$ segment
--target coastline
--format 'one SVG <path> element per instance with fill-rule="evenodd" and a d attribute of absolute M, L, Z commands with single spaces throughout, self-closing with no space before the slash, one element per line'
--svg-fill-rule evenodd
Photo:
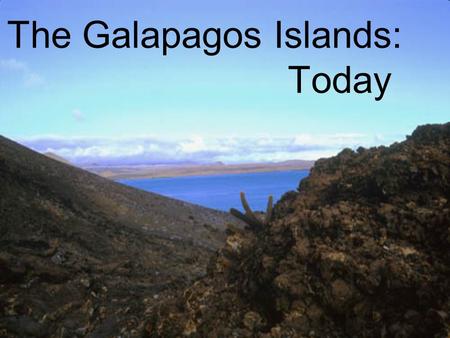
<path fill-rule="evenodd" d="M 84 167 L 82 168 L 101 176 L 112 180 L 129 179 L 127 180 L 140 179 L 169 178 L 179 177 L 198 176 L 229 175 L 240 174 L 300 170 L 309 170 L 313 165 L 315 161 L 305 161 L 300 160 L 296 161 L 291 161 L 275 163 L 229 164 L 231 165 L 219 164 L 195 165 L 175 165 L 153 166 L 134 166 L 112 167 L 103 166 L 101 167 Z"/>

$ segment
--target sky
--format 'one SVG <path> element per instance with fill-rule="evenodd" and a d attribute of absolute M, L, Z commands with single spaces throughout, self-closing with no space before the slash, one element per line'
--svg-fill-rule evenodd
<path fill-rule="evenodd" d="M 195 161 L 251 162 L 317 158 L 332 155 L 344 147 L 375 146 L 401 140 L 418 125 L 450 121 L 450 23 L 450 0 L 313 1 L 276 1 L 230 0 L 219 3 L 211 1 L 89 0 L 1 0 L 0 5 L 0 134 L 13 139 L 42 152 L 51 151 L 79 163 L 153 163 Z M 258 49 L 223 49 L 219 56 L 207 57 L 201 50 L 173 49 L 164 57 L 161 50 L 137 49 L 121 50 L 109 48 L 95 50 L 87 47 L 83 39 L 83 29 L 88 22 L 98 19 L 107 22 L 111 29 L 122 27 L 132 28 L 134 19 L 143 27 L 175 27 L 179 29 L 217 27 L 260 28 L 262 44 Z M 370 19 L 375 27 L 400 28 L 400 33 L 392 35 L 393 42 L 401 44 L 399 49 L 276 49 L 276 20 L 281 20 L 284 26 L 301 27 L 306 19 L 315 27 L 360 27 Z M 297 95 L 295 73 L 288 70 L 288 65 L 311 65 L 311 73 L 338 73 L 349 64 L 354 72 L 393 74 L 383 101 L 374 101 L 374 95 L 339 94 L 317 94 L 307 85 L 303 94 Z M 66 49 L 30 47 L 30 29 L 25 30 L 24 47 L 15 49 L 15 31 L 7 20 L 36 20 L 40 26 L 51 28 L 66 27 L 72 32 L 71 45 Z"/>

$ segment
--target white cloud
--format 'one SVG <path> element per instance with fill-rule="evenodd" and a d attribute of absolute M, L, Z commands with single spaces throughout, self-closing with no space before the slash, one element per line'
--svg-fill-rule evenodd
<path fill-rule="evenodd" d="M 136 164 L 162 164 L 187 162 L 208 163 L 220 161 L 227 163 L 260 162 L 281 161 L 298 159 L 313 160 L 334 155 L 344 148 L 350 148 L 355 149 L 360 146 L 366 147 L 390 143 L 401 139 L 397 136 L 396 138 L 384 136 L 382 143 L 378 135 L 365 135 L 364 134 L 323 134 L 319 135 L 307 134 L 301 134 L 290 137 L 280 137 L 226 138 L 205 138 L 197 135 L 187 139 L 171 140 L 153 137 L 105 138 L 75 138 L 45 137 L 22 140 L 22 143 L 40 152 L 53 152 L 79 164 L 119 165 Z"/>
<path fill-rule="evenodd" d="M 15 59 L 0 59 L 0 70 L 15 72 L 21 75 L 24 87 L 31 87 L 40 86 L 46 83 L 42 76 L 30 69 L 30 68 L 26 63 L 19 61 Z"/>
<path fill-rule="evenodd" d="M 190 139 L 186 141 L 184 141 L 179 144 L 179 148 L 182 152 L 189 153 L 194 153 L 206 150 L 206 146 L 204 141 L 202 137 L 200 136 L 195 136 Z"/>
<path fill-rule="evenodd" d="M 368 140 L 367 136 L 363 134 L 353 133 L 337 133 L 335 134 L 318 134 L 320 135 L 302 134 L 296 135 L 295 138 L 294 143 L 298 145 L 309 145 L 324 146 L 331 145 L 348 147 L 352 147 L 356 145 L 364 145 Z"/>

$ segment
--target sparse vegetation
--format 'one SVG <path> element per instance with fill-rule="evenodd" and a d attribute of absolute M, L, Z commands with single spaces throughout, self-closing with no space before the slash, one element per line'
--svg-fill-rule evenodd
<path fill-rule="evenodd" d="M 276 206 L 271 221 L 259 232 L 230 228 L 225 246 L 211 262 L 208 275 L 156 307 L 146 327 L 148 337 L 259 337 L 263 338 L 308 337 L 342 338 L 347 337 L 370 337 L 447 338 L 450 332 L 450 124 L 421 126 L 404 142 L 385 147 L 344 151 L 332 158 L 318 161 L 307 178 L 302 181 L 298 192 L 287 193 Z"/>
<path fill-rule="evenodd" d="M 242 205 L 245 211 L 245 215 L 238 210 L 234 208 L 230 209 L 230 213 L 244 222 L 254 231 L 261 231 L 264 227 L 268 225 L 272 217 L 273 207 L 273 197 L 269 195 L 268 202 L 266 212 L 265 214 L 258 214 L 252 211 L 248 203 L 244 192 L 240 192 L 240 197 Z"/>

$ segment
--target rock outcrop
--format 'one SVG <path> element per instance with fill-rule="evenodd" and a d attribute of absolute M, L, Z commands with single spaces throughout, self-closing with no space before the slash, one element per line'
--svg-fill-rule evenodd
<path fill-rule="evenodd" d="M 449 337 L 450 331 L 450 124 L 420 126 L 406 141 L 387 147 L 343 151 L 335 157 L 317 161 L 309 177 L 301 182 L 298 192 L 288 192 L 275 207 L 273 219 L 265 229 L 257 233 L 229 227 L 226 244 L 210 262 L 207 276 L 200 279 L 180 293 L 175 293 L 152 309 L 151 317 L 145 327 L 145 335 L 151 337 Z"/>

